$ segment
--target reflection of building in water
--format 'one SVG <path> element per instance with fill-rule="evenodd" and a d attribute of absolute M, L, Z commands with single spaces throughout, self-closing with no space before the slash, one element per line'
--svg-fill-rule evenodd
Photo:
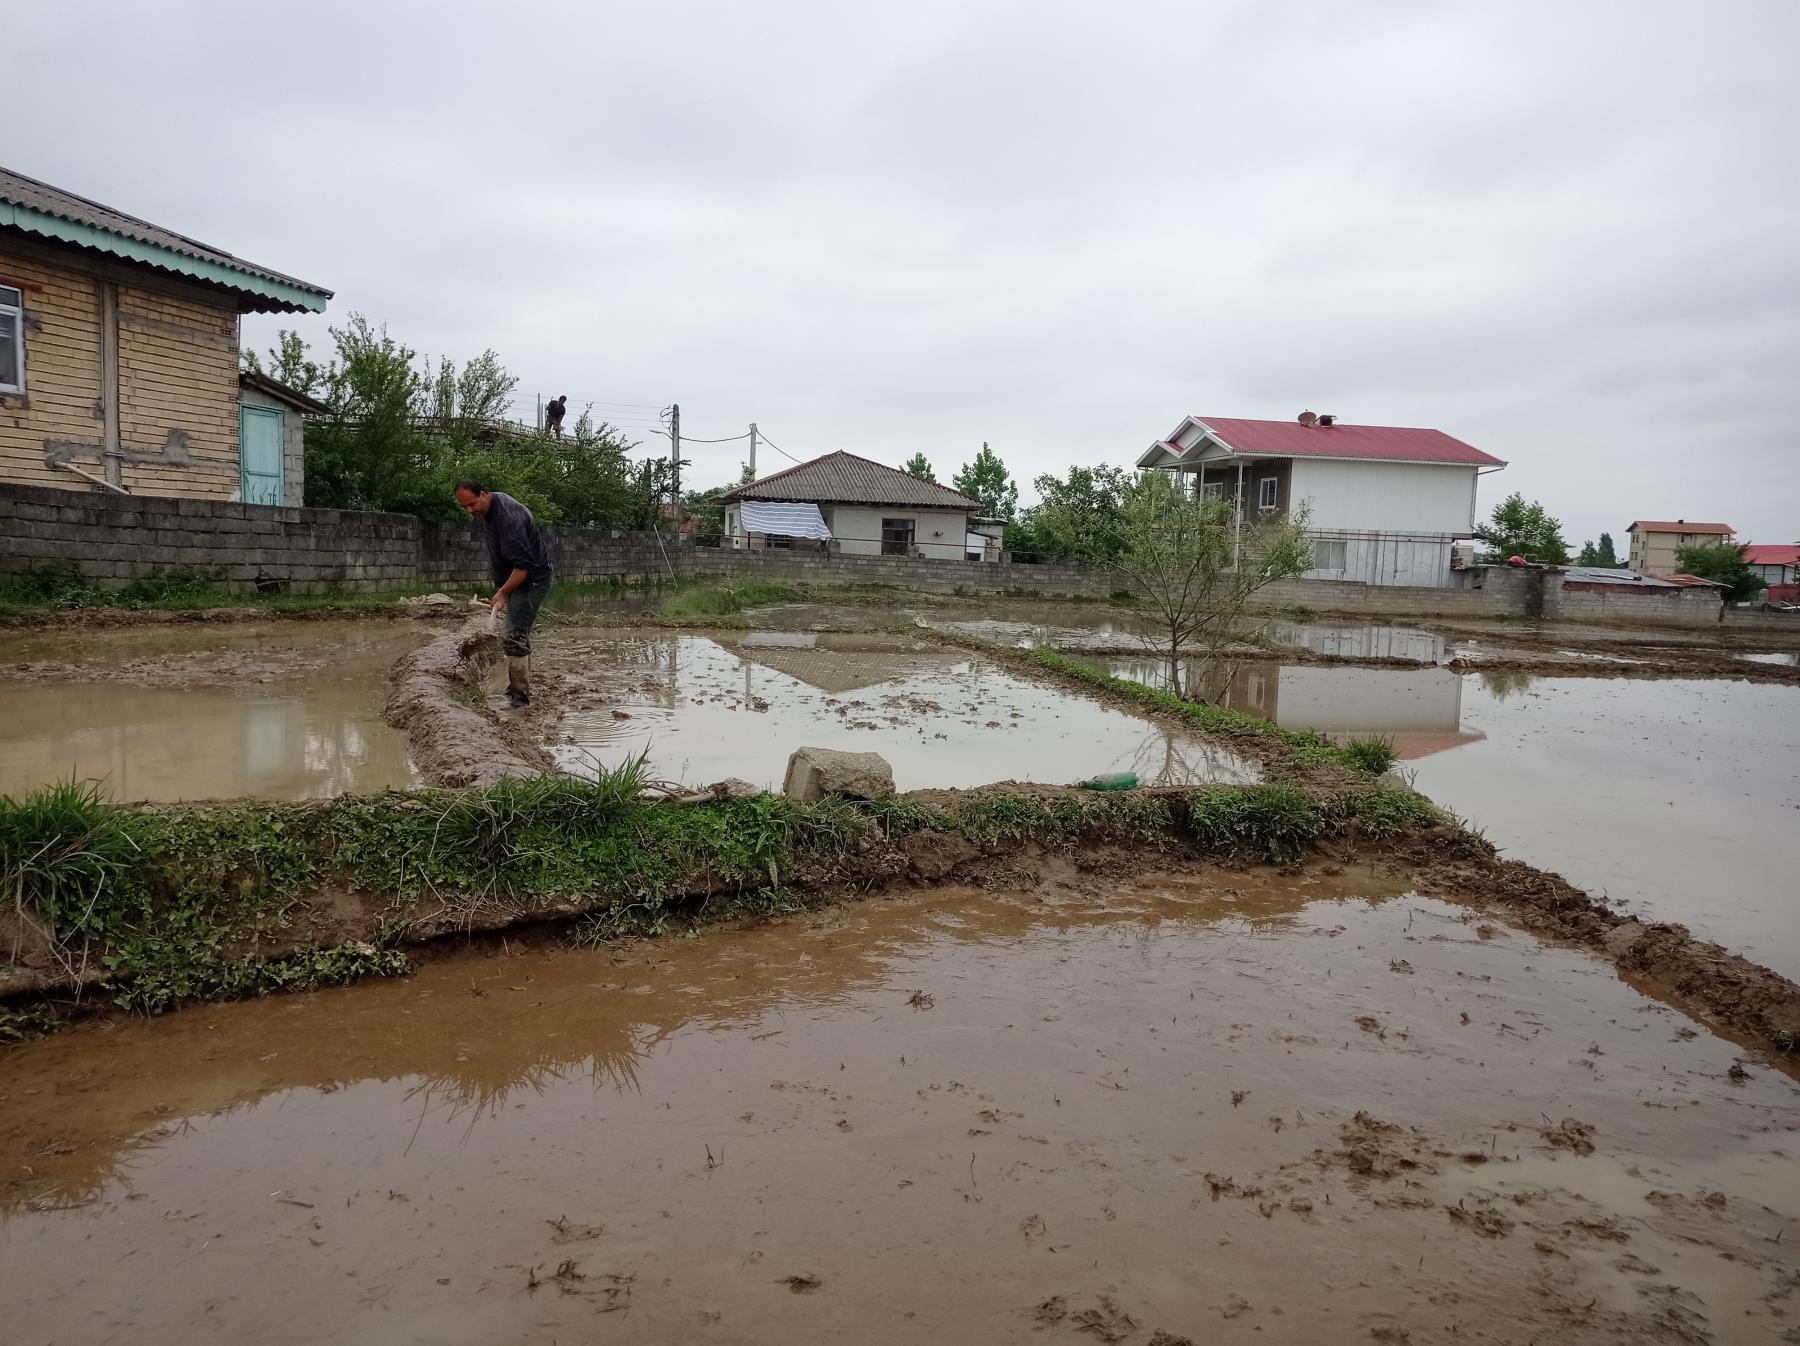
<path fill-rule="evenodd" d="M 1409 628 L 1379 625 L 1341 626 L 1275 622 L 1268 629 L 1268 635 L 1277 642 L 1340 658 L 1402 658 L 1424 663 L 1435 663 L 1443 658 L 1445 650 L 1443 638 L 1428 632 Z"/>
<path fill-rule="evenodd" d="M 0 697 L 0 793 L 19 793 L 68 778 L 99 780 L 109 795 L 122 801 L 250 797 L 301 799 L 415 784 L 405 736 L 379 719 L 379 692 L 360 685 L 323 684 L 297 695 L 243 697 L 221 689 L 149 689 L 106 684 L 7 685 Z"/>
<path fill-rule="evenodd" d="M 944 668 L 951 661 L 931 650 L 902 648 L 893 643 L 854 637 L 834 639 L 813 634 L 754 632 L 739 638 L 716 636 L 718 643 L 740 656 L 746 662 L 746 694 L 750 693 L 748 664 L 755 663 L 834 696 Z"/>
<path fill-rule="evenodd" d="M 1444 668 L 1397 669 L 1241 664 L 1232 669 L 1222 687 L 1220 674 L 1210 674 L 1200 661 L 1191 661 L 1184 671 L 1184 686 L 1205 688 L 1207 700 L 1272 721 L 1287 729 L 1312 729 L 1334 737 L 1367 736 L 1392 737 L 1398 757 L 1411 760 L 1485 737 L 1478 731 L 1464 731 L 1460 726 L 1462 684 L 1458 675 Z M 1110 670 L 1122 677 L 1156 686 L 1166 684 L 1166 667 L 1155 658 L 1133 657 L 1109 661 Z"/>

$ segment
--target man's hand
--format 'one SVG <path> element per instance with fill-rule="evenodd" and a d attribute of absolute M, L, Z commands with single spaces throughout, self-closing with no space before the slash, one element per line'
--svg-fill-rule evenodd
<path fill-rule="evenodd" d="M 496 615 L 504 611 L 507 604 L 508 594 L 503 590 L 495 593 L 491 603 L 491 611 Z"/>

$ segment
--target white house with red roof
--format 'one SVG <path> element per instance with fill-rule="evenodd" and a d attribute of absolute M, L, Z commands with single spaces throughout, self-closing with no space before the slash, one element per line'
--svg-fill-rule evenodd
<path fill-rule="evenodd" d="M 1316 566 L 1305 577 L 1405 586 L 1450 586 L 1456 583 L 1454 544 L 1473 535 L 1479 476 L 1504 468 L 1506 462 L 1435 429 L 1356 425 L 1306 412 L 1295 422 L 1188 416 L 1136 460 L 1139 469 L 1191 474 L 1196 494 L 1233 501 L 1241 522 L 1307 507 Z"/>
<path fill-rule="evenodd" d="M 1800 544 L 1747 544 L 1743 550 L 1745 560 L 1752 572 L 1764 580 L 1771 592 L 1770 597 L 1793 602 L 1788 592 L 1795 586 L 1800 586 Z"/>

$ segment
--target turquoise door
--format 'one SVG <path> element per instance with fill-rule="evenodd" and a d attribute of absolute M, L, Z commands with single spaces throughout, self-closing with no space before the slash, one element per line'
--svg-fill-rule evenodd
<path fill-rule="evenodd" d="M 246 503 L 269 505 L 283 505 L 283 413 L 277 409 L 240 405 L 240 438 L 241 500 Z"/>

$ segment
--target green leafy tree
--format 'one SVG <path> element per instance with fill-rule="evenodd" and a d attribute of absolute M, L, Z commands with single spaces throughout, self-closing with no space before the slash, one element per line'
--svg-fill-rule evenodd
<path fill-rule="evenodd" d="M 1724 600 L 1730 602 L 1743 602 L 1752 600 L 1766 588 L 1766 582 L 1753 572 L 1745 558 L 1745 547 L 1724 542 L 1678 548 L 1676 552 L 1677 567 L 1680 572 L 1725 585 Z"/>
<path fill-rule="evenodd" d="M 1041 502 L 1026 513 L 1036 550 L 1046 557 L 1107 563 L 1115 562 L 1125 547 L 1123 503 L 1132 485 L 1131 475 L 1118 467 L 1103 465 L 1095 467 L 1072 467 L 1064 479 L 1052 474 L 1041 475 L 1033 482 Z"/>
<path fill-rule="evenodd" d="M 312 395 L 322 386 L 326 370 L 310 357 L 309 348 L 298 332 L 282 328 L 277 334 L 277 343 L 270 348 L 266 365 L 252 349 L 244 348 L 241 352 L 242 366 L 246 371 L 265 374 L 300 392 Z"/>
<path fill-rule="evenodd" d="M 1194 498 L 1164 473 L 1152 471 L 1130 483 L 1121 502 L 1122 549 L 1116 564 L 1141 597 L 1141 611 L 1153 629 L 1147 637 L 1167 660 L 1169 689 L 1181 696 L 1183 659 L 1198 656 L 1209 677 L 1228 684 L 1227 651 L 1245 643 L 1244 620 L 1253 597 L 1268 584 L 1300 575 L 1312 565 L 1312 546 L 1304 531 L 1309 515 L 1304 506 L 1285 517 L 1250 521 L 1240 529 L 1230 502 Z"/>
<path fill-rule="evenodd" d="M 1483 560 L 1492 563 L 1502 563 L 1515 554 L 1541 564 L 1564 565 L 1569 563 L 1568 547 L 1561 534 L 1559 521 L 1548 515 L 1540 503 L 1525 501 L 1521 493 L 1515 492 L 1494 508 L 1491 521 L 1474 529 L 1475 536 L 1490 547 Z"/>
<path fill-rule="evenodd" d="M 1576 559 L 1576 565 L 1607 569 L 1620 568 L 1611 534 L 1602 532 L 1598 545 L 1591 541 L 1585 541 Z"/>
<path fill-rule="evenodd" d="M 904 465 L 902 470 L 917 479 L 935 484 L 937 479 L 933 468 L 922 452 L 914 454 Z"/>
<path fill-rule="evenodd" d="M 984 442 L 979 453 L 954 476 L 952 484 L 957 491 L 982 503 L 982 515 L 1011 523 L 1017 514 L 1018 488 L 1001 459 Z"/>

